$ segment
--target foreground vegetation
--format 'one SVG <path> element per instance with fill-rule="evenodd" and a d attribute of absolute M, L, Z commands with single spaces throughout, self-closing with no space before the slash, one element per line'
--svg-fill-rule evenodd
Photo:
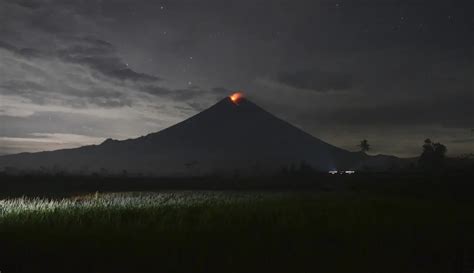
<path fill-rule="evenodd" d="M 0 201 L 0 271 L 5 272 L 366 272 L 462 272 L 470 267 L 470 250 L 474 244 L 474 202 L 455 200 L 450 196 L 421 197 L 356 191 L 242 192 L 179 191 L 181 192 L 92 194 L 58 199 L 13 198 Z"/>

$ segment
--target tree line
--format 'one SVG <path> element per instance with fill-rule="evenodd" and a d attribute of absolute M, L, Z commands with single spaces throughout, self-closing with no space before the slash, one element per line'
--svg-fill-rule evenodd
<path fill-rule="evenodd" d="M 418 159 L 418 167 L 425 170 L 434 170 L 443 167 L 445 162 L 447 150 L 446 146 L 438 142 L 433 142 L 430 138 L 426 138 L 422 147 L 422 152 Z M 361 152 L 366 153 L 371 149 L 371 145 L 369 143 L 367 139 L 362 139 L 358 145 Z"/>

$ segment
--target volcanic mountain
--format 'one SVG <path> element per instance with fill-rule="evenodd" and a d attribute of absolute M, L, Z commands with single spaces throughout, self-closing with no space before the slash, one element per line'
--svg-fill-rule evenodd
<path fill-rule="evenodd" d="M 34 153 L 25 153 L 0 157 L 0 168 L 11 167 L 22 170 L 45 170 L 84 174 L 96 172 L 140 174 L 151 175 L 194 175 L 244 173 L 271 173 L 292 165 L 297 166 L 303 162 L 320 171 L 356 169 L 365 164 L 385 165 L 393 158 L 384 156 L 371 157 L 363 153 L 347 151 L 324 142 L 278 118 L 237 93 L 220 101 L 214 105 L 190 118 L 161 131 L 137 138 L 120 141 L 109 139 L 100 144 L 71 149 Z"/>

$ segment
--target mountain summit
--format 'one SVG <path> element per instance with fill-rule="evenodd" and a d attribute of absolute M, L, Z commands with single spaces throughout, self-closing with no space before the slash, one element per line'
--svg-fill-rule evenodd
<path fill-rule="evenodd" d="M 337 169 L 354 169 L 371 158 L 363 153 L 350 152 L 331 145 L 320 140 L 271 114 L 244 97 L 241 93 L 237 93 L 225 98 L 209 108 L 179 123 L 161 131 L 137 138 L 120 141 L 108 139 L 99 145 L 84 146 L 80 148 L 28 154 L 28 153 L 0 157 L 0 168 L 8 166 L 23 169 L 63 170 L 74 173 L 92 173 L 100 170 L 115 173 L 123 172 L 152 175 L 202 175 L 220 173 L 235 173 L 236 171 L 244 173 L 271 173 L 283 168 L 303 162 L 322 172 Z"/>

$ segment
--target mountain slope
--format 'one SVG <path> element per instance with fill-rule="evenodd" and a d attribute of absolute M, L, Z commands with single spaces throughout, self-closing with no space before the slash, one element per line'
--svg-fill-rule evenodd
<path fill-rule="evenodd" d="M 61 170 L 88 173 L 105 169 L 109 172 L 116 173 L 126 171 L 130 173 L 140 173 L 156 175 L 200 175 L 212 173 L 231 173 L 238 170 L 242 172 L 274 172 L 284 166 L 299 164 L 303 161 L 322 171 L 356 168 L 371 158 L 363 153 L 352 153 L 326 143 L 314 137 L 267 112 L 247 99 L 241 98 L 237 101 L 225 98 L 213 106 L 182 122 L 161 131 L 138 138 L 121 141 L 108 140 L 99 145 L 86 146 L 81 148 L 29 154 L 12 155 L 0 157 L 0 167 L 11 166 L 23 169 L 34 169 Z"/>

